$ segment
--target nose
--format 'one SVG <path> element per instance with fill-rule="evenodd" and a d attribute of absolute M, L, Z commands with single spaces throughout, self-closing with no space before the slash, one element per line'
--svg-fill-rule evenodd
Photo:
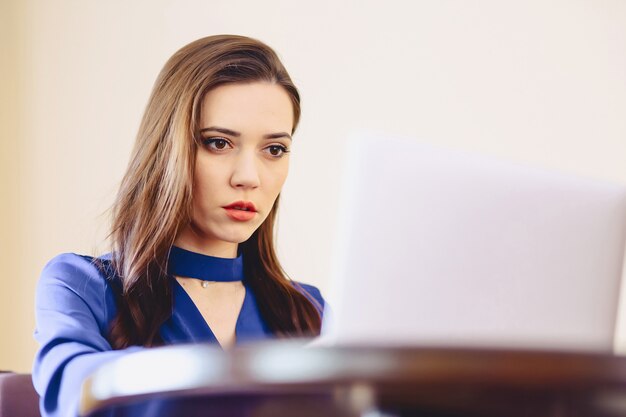
<path fill-rule="evenodd" d="M 230 182 L 232 187 L 239 188 L 257 188 L 260 184 L 259 172 L 258 170 L 257 161 L 253 152 L 242 152 L 236 159 Z"/>

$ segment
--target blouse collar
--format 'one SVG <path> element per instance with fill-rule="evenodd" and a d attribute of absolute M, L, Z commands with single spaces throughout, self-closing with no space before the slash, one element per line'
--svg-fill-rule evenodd
<path fill-rule="evenodd" d="M 206 281 L 217 281 L 224 282 L 241 281 L 243 278 L 243 259 L 241 255 L 236 258 L 220 258 L 189 251 L 172 245 L 168 260 L 168 274 L 176 276 L 194 278 Z"/>

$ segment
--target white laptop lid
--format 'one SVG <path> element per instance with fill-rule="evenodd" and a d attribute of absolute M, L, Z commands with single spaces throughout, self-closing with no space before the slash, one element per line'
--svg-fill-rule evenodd
<path fill-rule="evenodd" d="M 330 294 L 332 313 L 327 316 L 324 325 L 327 338 L 338 344 L 403 344 L 495 347 L 612 350 L 626 235 L 626 186 L 584 179 L 462 152 L 438 149 L 407 140 L 362 134 L 350 141 L 343 189 L 335 268 Z"/>

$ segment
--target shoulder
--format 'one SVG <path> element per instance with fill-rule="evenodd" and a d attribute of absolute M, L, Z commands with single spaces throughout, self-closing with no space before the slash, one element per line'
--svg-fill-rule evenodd
<path fill-rule="evenodd" d="M 114 294 L 112 286 L 110 258 L 106 256 L 96 258 L 72 253 L 65 253 L 54 257 L 44 267 L 37 284 L 35 298 L 35 309 L 38 326 L 36 332 L 40 339 L 50 332 L 59 331 L 61 324 L 67 325 L 71 322 L 80 321 L 82 326 L 94 319 L 102 332 L 107 327 L 108 323 L 115 311 L 115 305 Z"/>
<path fill-rule="evenodd" d="M 312 301 L 314 301 L 319 304 L 320 310 L 324 310 L 323 309 L 325 305 L 325 301 L 319 289 L 315 286 L 303 283 L 292 281 L 295 288 Z"/>
<path fill-rule="evenodd" d="M 79 283 L 88 280 L 103 281 L 106 277 L 106 271 L 110 269 L 110 262 L 107 257 L 102 257 L 96 258 L 89 256 L 72 253 L 63 253 L 52 258 L 44 267 L 40 279 L 46 281 L 61 281 L 67 284 Z"/>
<path fill-rule="evenodd" d="M 37 290 L 38 299 L 44 299 L 51 294 L 58 294 L 58 290 L 61 289 L 68 291 L 84 299 L 100 300 L 108 284 L 107 276 L 110 269 L 110 261 L 105 257 L 94 258 L 90 256 L 80 255 L 72 253 L 65 253 L 56 256 L 49 261 L 43 269 L 38 283 Z"/>

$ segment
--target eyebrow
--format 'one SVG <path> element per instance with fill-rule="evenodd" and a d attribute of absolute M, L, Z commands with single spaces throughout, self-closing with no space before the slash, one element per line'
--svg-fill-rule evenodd
<path fill-rule="evenodd" d="M 213 131 L 232 136 L 236 137 L 240 137 L 242 133 L 225 128 L 214 126 L 204 128 L 200 130 L 200 134 L 207 131 Z M 285 137 L 292 141 L 292 136 L 285 132 L 280 132 L 274 133 L 267 134 L 262 137 L 265 139 L 275 139 Z"/>

